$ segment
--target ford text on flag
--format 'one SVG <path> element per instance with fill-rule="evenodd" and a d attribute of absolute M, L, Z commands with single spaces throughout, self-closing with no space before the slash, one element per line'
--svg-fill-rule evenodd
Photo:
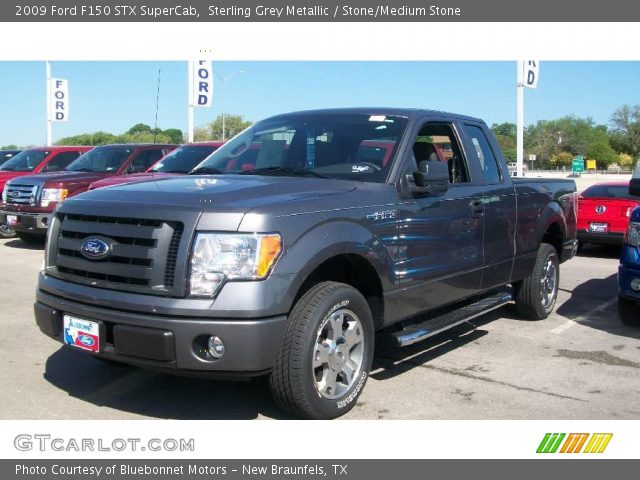
<path fill-rule="evenodd" d="M 523 76 L 523 86 L 535 89 L 537 86 L 539 75 L 539 61 L 535 60 L 529 60 L 523 62 L 523 69 L 524 67 Z"/>
<path fill-rule="evenodd" d="M 49 100 L 50 104 L 50 116 L 49 120 L 55 122 L 64 122 L 68 121 L 69 112 L 68 79 L 50 78 L 50 96 Z"/>
<path fill-rule="evenodd" d="M 192 104 L 196 107 L 211 107 L 213 103 L 213 73 L 211 61 L 202 60 L 193 62 L 193 95 Z"/>

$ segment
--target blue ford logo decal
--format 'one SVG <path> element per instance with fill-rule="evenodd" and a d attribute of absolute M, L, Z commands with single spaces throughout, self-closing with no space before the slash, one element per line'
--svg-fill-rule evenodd
<path fill-rule="evenodd" d="M 93 338 L 87 335 L 84 335 L 82 334 L 78 336 L 78 340 L 83 344 L 90 347 L 91 346 L 93 346 L 95 342 Z"/>
<path fill-rule="evenodd" d="M 96 238 L 86 238 L 80 246 L 80 253 L 85 257 L 89 259 L 96 260 L 102 259 L 106 257 L 110 252 L 110 247 L 108 243 L 100 239 Z"/>

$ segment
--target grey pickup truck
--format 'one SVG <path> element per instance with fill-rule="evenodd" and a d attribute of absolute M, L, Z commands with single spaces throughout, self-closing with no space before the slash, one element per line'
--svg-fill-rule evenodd
<path fill-rule="evenodd" d="M 537 321 L 550 315 L 557 296 L 560 264 L 576 254 L 576 188 L 573 180 L 513 179 L 493 135 L 483 121 L 465 116 L 419 109 L 357 108 L 308 111 L 279 115 L 256 123 L 215 152 L 187 176 L 111 187 L 87 192 L 60 203 L 49 226 L 44 268 L 39 277 L 34 315 L 41 332 L 65 344 L 103 359 L 178 373 L 230 377 L 268 376 L 276 403 L 296 416 L 319 419 L 336 418 L 353 408 L 367 380 L 374 353 L 374 337 L 384 337 L 399 346 L 411 344 L 514 300 L 521 317 Z"/>

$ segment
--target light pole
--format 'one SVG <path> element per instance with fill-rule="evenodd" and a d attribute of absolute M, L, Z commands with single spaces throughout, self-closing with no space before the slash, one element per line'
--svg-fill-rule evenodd
<path fill-rule="evenodd" d="M 222 90 L 220 100 L 221 107 L 222 113 L 222 141 L 225 141 L 226 133 L 225 113 L 224 106 L 224 100 L 226 85 L 231 79 L 237 75 L 241 75 L 246 72 L 243 70 L 239 70 L 224 77 L 217 76 L 220 81 L 221 79 L 222 85 Z"/>

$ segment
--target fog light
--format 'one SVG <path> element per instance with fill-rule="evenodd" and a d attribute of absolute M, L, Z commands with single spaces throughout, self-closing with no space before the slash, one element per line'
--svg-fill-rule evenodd
<path fill-rule="evenodd" d="M 630 286 L 632 290 L 636 291 L 640 291 L 640 279 L 636 277 L 634 277 L 630 282 Z"/>
<path fill-rule="evenodd" d="M 222 341 L 219 337 L 214 335 L 209 337 L 207 345 L 208 353 L 214 358 L 218 359 L 222 357 L 225 353 L 225 349 L 224 345 Z"/>

